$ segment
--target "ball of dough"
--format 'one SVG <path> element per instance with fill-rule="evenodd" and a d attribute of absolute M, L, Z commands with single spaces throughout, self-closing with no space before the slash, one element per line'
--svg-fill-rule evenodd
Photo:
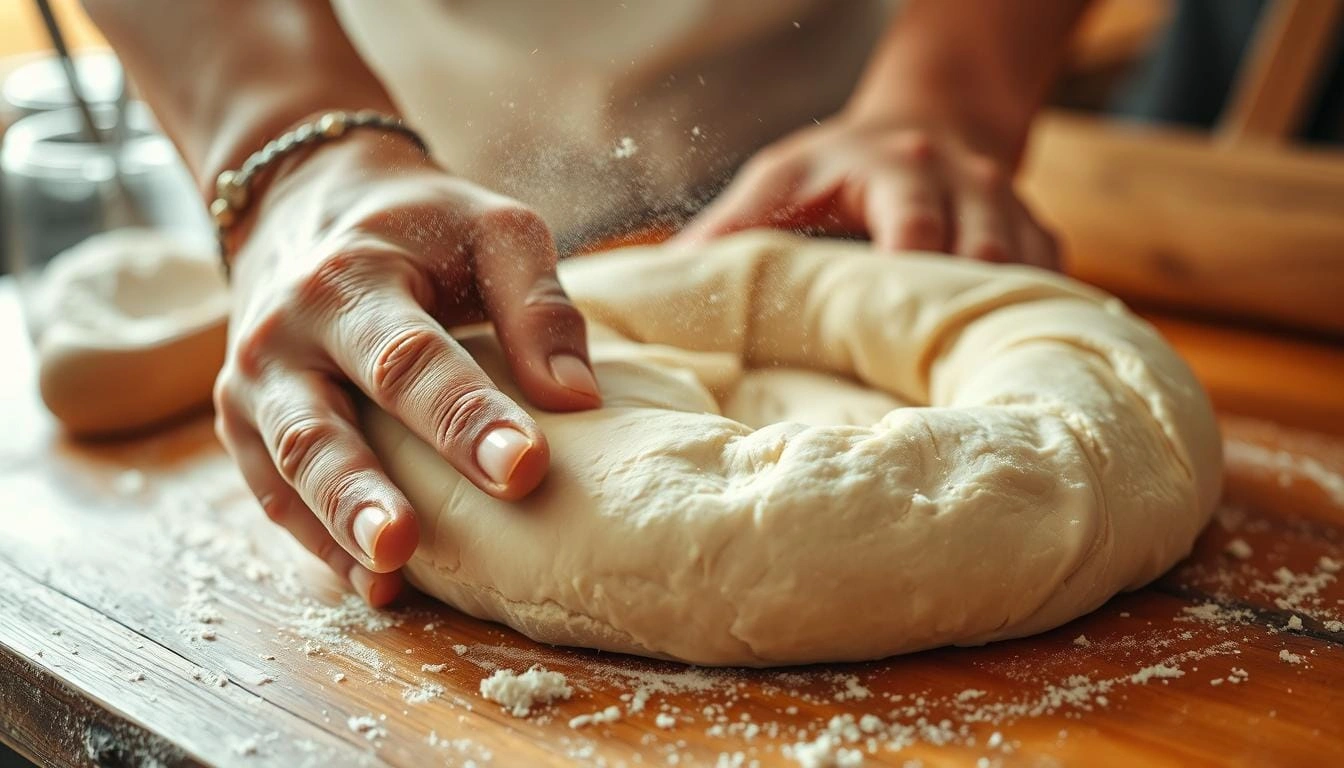
<path fill-rule="evenodd" d="M 123 229 L 94 236 L 57 256 L 40 277 L 29 311 L 38 353 L 40 391 L 46 405 L 70 433 L 82 436 L 104 436 L 142 429 L 209 404 L 212 384 L 224 358 L 229 295 L 216 257 L 171 236 L 145 229 Z"/>
<path fill-rule="evenodd" d="M 1210 404 L 1188 368 L 1152 329 L 1104 294 L 1062 277 L 1029 268 L 986 265 L 934 255 L 883 256 L 862 245 L 750 232 L 691 252 L 662 247 L 635 248 L 565 262 L 561 279 L 589 321 L 592 356 L 606 402 L 601 410 L 569 414 L 533 412 L 552 445 L 552 470 L 538 491 L 520 504 L 496 501 L 472 486 L 397 421 L 373 408 L 365 412 L 366 429 L 385 466 L 422 515 L 423 542 L 406 570 L 414 585 L 470 614 L 508 624 L 536 640 L 714 665 L 759 666 L 872 659 L 949 644 L 977 644 L 1044 631 L 1091 611 L 1121 590 L 1140 588 L 1184 556 L 1216 506 L 1221 480 L 1220 440 Z M 504 390 L 524 404 L 491 333 L 478 330 L 462 334 L 463 343 Z"/>

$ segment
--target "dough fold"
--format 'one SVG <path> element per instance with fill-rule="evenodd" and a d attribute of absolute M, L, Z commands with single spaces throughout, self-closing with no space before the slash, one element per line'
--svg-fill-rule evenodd
<path fill-rule="evenodd" d="M 607 405 L 579 415 L 533 412 L 552 445 L 553 466 L 543 486 L 523 503 L 502 503 L 475 489 L 397 421 L 371 407 L 363 415 L 375 452 L 422 516 L 423 542 L 406 571 L 417 587 L 474 616 L 506 623 L 537 640 L 714 665 L 758 666 L 871 659 L 949 644 L 976 644 L 1045 631 L 1094 609 L 1121 590 L 1140 588 L 1185 556 L 1216 505 L 1221 481 L 1220 439 L 1210 404 L 1187 367 L 1153 330 L 1107 295 L 1065 278 L 1024 267 L 989 266 L 935 255 L 877 255 L 864 245 L 757 232 L 736 236 L 692 252 L 657 246 L 626 249 L 562 263 L 561 280 L 589 321 L 592 357 Z M 504 391 L 525 405 L 488 330 L 461 330 L 460 340 Z"/>

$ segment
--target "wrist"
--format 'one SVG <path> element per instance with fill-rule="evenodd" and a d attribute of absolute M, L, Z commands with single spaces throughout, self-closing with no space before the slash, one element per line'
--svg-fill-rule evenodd
<path fill-rule="evenodd" d="M 939 89 L 930 89 L 920 84 L 902 83 L 898 81 L 876 93 L 857 94 L 840 114 L 841 119 L 869 130 L 890 130 L 919 129 L 950 136 L 975 151 L 995 158 L 1010 168 L 1017 167 L 1024 149 L 1032 114 L 1023 110 L 978 99 L 947 95 Z"/>
<path fill-rule="evenodd" d="M 297 222 L 328 223 L 335 213 L 354 204 L 363 184 L 382 177 L 439 170 L 417 135 L 405 130 L 364 126 L 349 128 L 342 134 L 321 139 L 286 152 L 259 171 L 248 189 L 248 201 L 233 224 L 224 229 L 221 244 L 227 263 L 234 254 L 240 254 L 253 233 L 277 210 L 290 231 Z M 314 218 L 301 212 L 328 212 Z"/>
<path fill-rule="evenodd" d="M 868 127 L 913 127 L 951 134 L 975 150 L 998 159 L 1010 167 L 1016 167 L 1024 148 L 1029 128 L 1043 95 L 1033 82 L 1014 73 L 1011 66 L 997 64 L 990 54 L 964 55 L 912 34 L 898 34 L 875 58 L 841 114 L 844 118 Z"/>

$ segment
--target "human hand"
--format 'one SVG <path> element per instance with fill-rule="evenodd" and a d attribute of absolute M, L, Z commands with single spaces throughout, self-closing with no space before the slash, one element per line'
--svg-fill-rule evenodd
<path fill-rule="evenodd" d="M 692 244 L 753 227 L 801 229 L 828 234 L 868 236 L 878 248 L 888 251 L 915 250 L 947 252 L 989 262 L 1020 262 L 1057 270 L 1059 259 L 1055 238 L 1038 223 L 1012 187 L 1012 161 L 979 149 L 955 130 L 845 112 L 829 120 L 798 132 L 756 153 L 722 194 L 686 226 L 673 242 Z"/>
<path fill-rule="evenodd" d="M 447 174 L 402 137 L 357 131 L 281 168 L 237 233 L 229 352 L 215 389 L 216 430 L 266 513 L 374 605 L 386 604 L 401 590 L 400 569 L 418 543 L 418 525 L 410 503 L 385 473 L 358 428 L 351 392 L 359 391 L 401 420 L 482 491 L 510 501 L 537 487 L 549 465 L 548 443 L 531 417 L 500 391 L 444 328 L 484 320 L 493 321 L 514 377 L 530 401 L 547 410 L 580 410 L 600 405 L 600 395 L 588 363 L 584 321 L 557 281 L 555 243 L 542 219 L 517 203 Z"/>

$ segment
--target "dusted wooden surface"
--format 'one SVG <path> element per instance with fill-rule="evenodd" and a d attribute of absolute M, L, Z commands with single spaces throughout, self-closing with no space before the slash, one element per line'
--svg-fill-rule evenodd
<path fill-rule="evenodd" d="M 911 728 L 913 742 L 894 752 L 881 745 L 863 764 L 899 765 L 916 757 L 928 765 L 992 764 L 1187 765 L 1237 762 L 1258 765 L 1308 765 L 1344 754 L 1344 633 L 1329 632 L 1324 621 L 1344 618 L 1344 584 L 1318 567 L 1320 557 L 1344 558 L 1344 441 L 1240 419 L 1226 420 L 1229 465 L 1226 507 L 1188 560 L 1151 587 L 1117 598 L 1095 613 L 1046 635 L 973 649 L 946 649 L 875 663 L 776 671 L 687 672 L 676 665 L 536 645 L 514 634 L 415 597 L 390 615 L 386 629 L 340 629 L 329 606 L 340 605 L 340 591 L 322 569 L 261 516 L 211 434 L 208 418 L 197 418 L 138 441 L 80 446 L 61 437 L 35 400 L 33 371 L 11 289 L 0 296 L 0 350 L 9 364 L 0 392 L 0 516 L 0 738 L 41 761 L 137 763 L 147 760 L 255 765 L 388 763 L 468 765 L 666 764 L 671 753 L 684 765 L 715 765 L 723 752 L 767 765 L 786 763 L 779 746 L 817 734 L 834 714 L 873 714 Z M 538 662 L 568 675 L 577 692 L 543 718 L 514 719 L 479 697 L 476 687 L 494 664 L 520 670 Z M 568 718 L 622 703 L 619 697 L 651 683 L 667 690 L 652 692 L 644 710 L 607 725 L 571 730 Z M 1276 568 L 1321 583 L 1287 610 L 1276 604 Z M 1240 621 L 1209 623 L 1184 613 L 1213 599 L 1242 612 Z M 1294 390 L 1288 374 L 1260 370 L 1262 396 Z M 1163 663 L 1183 676 L 1138 683 L 1131 676 Z M 380 731 L 373 740 L 351 729 L 348 718 L 372 715 Z M 656 728 L 654 716 L 670 704 L 682 708 L 674 729 Z M 757 725 L 778 724 L 777 736 L 745 737 L 744 713 Z M 1223 552 L 1233 538 L 1252 549 L 1244 562 Z M 1305 621 L 1300 633 L 1281 630 L 1294 613 Z M 856 684 L 870 693 L 862 699 L 843 695 Z M 1298 665 L 1279 659 L 1284 649 L 1302 658 Z M 713 726 L 721 712 L 735 725 Z"/>

